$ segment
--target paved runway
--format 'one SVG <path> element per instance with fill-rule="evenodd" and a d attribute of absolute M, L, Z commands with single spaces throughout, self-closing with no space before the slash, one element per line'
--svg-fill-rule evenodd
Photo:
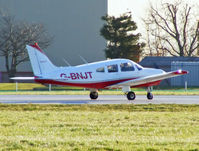
<path fill-rule="evenodd" d="M 98 99 L 96 100 L 90 100 L 89 96 L 85 95 L 0 95 L 0 103 L 15 104 L 25 104 L 29 103 L 34 104 L 133 104 L 161 104 L 199 104 L 199 96 L 177 96 L 171 95 L 173 96 L 161 95 L 155 95 L 153 100 L 149 100 L 143 95 L 137 95 L 135 100 L 133 101 L 128 101 L 126 97 L 127 96 L 119 95 L 100 95 Z"/>

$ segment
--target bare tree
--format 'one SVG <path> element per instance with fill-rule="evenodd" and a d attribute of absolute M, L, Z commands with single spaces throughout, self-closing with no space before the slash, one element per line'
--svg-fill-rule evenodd
<path fill-rule="evenodd" d="M 150 55 L 165 56 L 163 55 L 182 56 L 193 56 L 197 55 L 197 50 L 199 46 L 198 40 L 199 30 L 199 24 L 198 20 L 195 16 L 199 16 L 199 11 L 194 11 L 193 7 L 189 6 L 189 5 L 184 3 L 181 1 L 176 1 L 178 2 L 170 3 L 162 3 L 162 5 L 158 8 L 154 8 L 152 5 L 150 6 L 149 15 L 147 19 L 143 19 L 147 27 L 148 36 L 147 37 L 148 48 L 150 49 Z"/>
<path fill-rule="evenodd" d="M 45 48 L 49 46 L 52 41 L 52 37 L 49 36 L 46 30 L 42 24 L 34 23 L 29 23 L 22 21 L 16 21 L 14 17 L 12 16 L 6 15 L 2 15 L 1 13 L 0 18 L 0 56 L 4 56 L 5 58 L 5 64 L 7 72 L 9 77 L 14 77 L 16 73 L 18 65 L 26 61 L 29 59 L 27 54 L 26 47 L 25 49 L 26 44 L 32 44 L 36 42 L 38 42 L 41 47 L 41 48 Z"/>

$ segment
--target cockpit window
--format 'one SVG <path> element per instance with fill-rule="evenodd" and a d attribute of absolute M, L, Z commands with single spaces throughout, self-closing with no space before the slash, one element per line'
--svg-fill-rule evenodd
<path fill-rule="evenodd" d="M 118 65 L 116 64 L 112 65 L 107 66 L 108 72 L 118 72 Z"/>
<path fill-rule="evenodd" d="M 143 68 L 143 67 L 137 64 L 135 65 L 138 70 L 142 70 Z"/>
<path fill-rule="evenodd" d="M 96 69 L 96 72 L 105 72 L 104 67 L 99 67 L 101 68 Z"/>
<path fill-rule="evenodd" d="M 130 71 L 134 71 L 135 70 L 133 64 L 129 62 L 125 63 L 121 63 L 120 66 L 122 72 Z"/>

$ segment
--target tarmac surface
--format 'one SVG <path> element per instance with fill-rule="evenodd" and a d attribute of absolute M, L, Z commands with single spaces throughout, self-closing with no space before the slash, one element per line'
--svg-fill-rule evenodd
<path fill-rule="evenodd" d="M 97 100 L 90 100 L 89 96 L 85 95 L 0 95 L 0 103 L 13 104 L 63 104 L 199 104 L 199 96 L 193 96 L 179 95 L 181 96 L 175 95 L 155 95 L 153 100 L 148 100 L 145 95 L 137 95 L 135 100 L 131 101 L 127 100 L 126 96 L 122 95 L 100 95 Z"/>

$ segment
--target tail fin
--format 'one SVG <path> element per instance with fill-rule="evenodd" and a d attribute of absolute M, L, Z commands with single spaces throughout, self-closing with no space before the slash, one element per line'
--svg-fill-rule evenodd
<path fill-rule="evenodd" d="M 26 45 L 26 47 L 28 51 L 29 56 L 33 71 L 34 75 L 37 76 L 41 76 L 43 74 L 48 73 L 52 71 L 56 70 L 57 67 L 51 63 L 51 62 L 45 54 L 40 48 L 36 42 L 34 45 Z"/>

